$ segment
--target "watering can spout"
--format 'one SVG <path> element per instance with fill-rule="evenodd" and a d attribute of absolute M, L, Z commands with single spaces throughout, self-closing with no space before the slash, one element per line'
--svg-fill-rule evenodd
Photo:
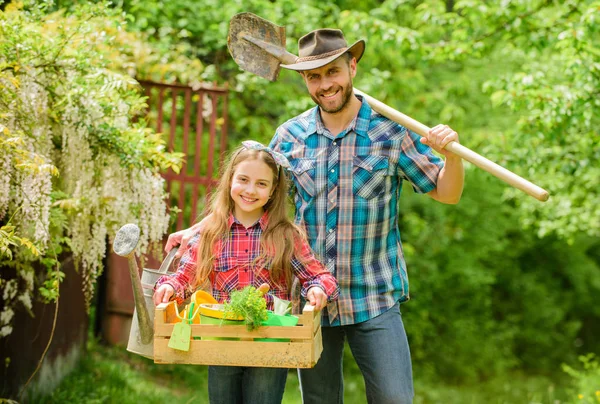
<path fill-rule="evenodd" d="M 135 306 L 127 349 L 131 352 L 153 359 L 154 316 L 153 287 L 159 276 L 166 273 L 177 251 L 176 247 L 171 250 L 158 271 L 154 271 L 149 269 L 144 269 L 141 280 L 135 256 L 135 249 L 139 241 L 140 233 L 139 227 L 134 224 L 128 224 L 121 227 L 117 233 L 113 245 L 113 249 L 115 253 L 128 259 L 128 264 L 129 272 L 132 284 Z"/>

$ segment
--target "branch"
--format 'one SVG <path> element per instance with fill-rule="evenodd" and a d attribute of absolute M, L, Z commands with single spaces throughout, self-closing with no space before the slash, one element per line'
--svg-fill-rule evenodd
<path fill-rule="evenodd" d="M 479 42 L 484 40 L 492 36 L 493 36 L 502 31 L 506 31 L 508 27 L 512 24 L 513 19 L 498 26 L 494 30 L 475 39 L 474 42 Z M 551 4 L 553 0 L 545 0 L 544 2 L 540 3 L 540 5 L 536 8 L 520 15 L 515 18 L 523 20 L 542 10 L 546 6 Z"/>
<path fill-rule="evenodd" d="M 539 4 L 536 8 L 521 14 L 501 24 L 491 31 L 478 37 L 470 42 L 475 43 L 483 41 L 504 31 L 511 25 L 513 20 L 517 18 L 524 20 L 539 12 L 544 8 L 552 4 L 554 0 L 546 0 Z M 557 23 L 580 9 L 575 5 L 571 5 L 570 9 L 564 14 L 560 16 L 550 24 L 536 29 L 535 31 L 546 31 L 556 26 Z M 436 43 L 427 43 L 423 45 L 424 47 L 433 48 L 445 46 L 445 43 L 440 44 L 439 42 Z M 508 39 L 514 38 L 518 34 L 516 33 L 508 37 Z M 461 15 L 460 11 L 455 12 L 459 15 Z"/>
<path fill-rule="evenodd" d="M 38 65 L 32 67 L 37 68 L 43 68 L 48 66 L 55 65 L 58 58 L 65 48 L 71 41 L 71 40 L 75 35 L 79 34 L 83 24 L 88 22 L 94 18 L 93 14 L 79 24 L 71 35 L 64 40 L 62 44 L 60 44 L 53 57 L 51 62 L 45 63 Z M 45 53 L 37 56 L 40 56 L 43 60 L 45 57 Z M 53 50 L 49 49 L 48 54 Z"/>

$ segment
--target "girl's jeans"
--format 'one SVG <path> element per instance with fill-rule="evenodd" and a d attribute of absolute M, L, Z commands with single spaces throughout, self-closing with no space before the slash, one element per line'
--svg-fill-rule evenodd
<path fill-rule="evenodd" d="M 414 396 L 410 352 L 398 303 L 377 317 L 362 323 L 352 325 L 333 327 L 322 327 L 323 350 L 317 365 L 311 369 L 299 369 L 299 376 L 304 404 L 334 404 L 343 403 L 343 382 L 342 363 L 345 337 L 347 339 L 354 357 L 364 377 L 368 402 L 377 404 L 394 403 L 410 404 Z"/>
<path fill-rule="evenodd" d="M 211 404 L 280 404 L 284 393 L 288 369 L 272 368 L 243 367 L 223 366 L 209 366 L 208 373 L 209 400 Z"/>

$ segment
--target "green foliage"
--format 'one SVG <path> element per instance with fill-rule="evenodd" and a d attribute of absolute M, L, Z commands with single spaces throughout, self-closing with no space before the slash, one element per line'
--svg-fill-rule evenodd
<path fill-rule="evenodd" d="M 248 286 L 243 289 L 232 291 L 230 295 L 230 301 L 224 304 L 224 308 L 225 318 L 232 318 L 243 317 L 246 326 L 249 331 L 259 328 L 262 322 L 267 320 L 268 316 L 266 305 L 266 301 L 263 296 L 262 292 L 252 286 Z"/>
<path fill-rule="evenodd" d="M 40 404 L 63 403 L 90 403 L 103 402 L 136 403 L 141 401 L 149 403 L 160 403 L 176 400 L 181 402 L 208 403 L 208 374 L 206 366 L 175 365 L 155 364 L 149 360 L 127 352 L 121 347 L 107 347 L 92 340 L 88 345 L 88 352 L 74 372 L 65 379 L 51 395 L 37 399 Z M 563 385 L 558 385 L 543 376 L 530 376 L 514 373 L 504 377 L 492 379 L 474 384 L 455 385 L 437 382 L 432 383 L 420 378 L 415 380 L 415 403 L 442 403 L 453 404 L 476 403 L 526 403 L 557 404 L 566 403 L 567 394 Z M 362 404 L 365 400 L 365 391 L 361 372 L 351 359 L 350 350 L 346 348 L 344 360 L 344 402 L 350 404 Z M 296 369 L 290 369 L 282 404 L 296 404 L 302 403 Z"/>
<path fill-rule="evenodd" d="M 572 388 L 570 389 L 571 397 L 570 403 L 600 403 L 600 366 L 597 358 L 595 354 L 592 353 L 578 357 L 583 369 L 576 369 L 567 365 L 563 365 L 563 370 L 572 377 Z"/>
<path fill-rule="evenodd" d="M 151 73 L 154 69 L 143 69 L 147 59 L 156 65 L 157 58 L 163 57 L 167 68 L 175 58 L 175 52 L 161 54 L 143 43 L 142 35 L 126 33 L 123 13 L 104 2 L 78 5 L 67 12 L 63 10 L 52 12 L 52 1 L 11 2 L 0 14 L 0 177 L 0 267 L 8 269 L 0 275 L 1 307 L 0 338 L 9 334 L 17 306 L 30 310 L 33 298 L 51 302 L 58 298 L 59 285 L 65 275 L 60 271 L 60 259 L 70 252 L 80 265 L 86 304 L 90 302 L 96 277 L 102 272 L 102 261 L 106 252 L 106 239 L 123 223 L 135 221 L 143 228 L 141 252 L 145 250 L 150 242 L 157 242 L 167 229 L 168 221 L 159 171 L 168 169 L 179 170 L 182 154 L 167 152 L 161 135 L 148 128 L 142 116 L 147 106 L 139 84 L 128 74 L 137 71 Z"/>
<path fill-rule="evenodd" d="M 297 73 L 282 70 L 278 83 L 270 83 L 263 79 L 240 70 L 230 56 L 227 47 L 227 35 L 230 18 L 237 13 L 249 11 L 286 27 L 288 36 L 287 49 L 295 53 L 297 38 L 312 27 L 317 20 L 333 26 L 340 11 L 335 4 L 307 2 L 282 1 L 272 2 L 267 0 L 253 1 L 244 0 L 239 2 L 212 0 L 204 1 L 200 11 L 196 2 L 185 0 L 165 2 L 158 0 L 131 0 L 123 2 L 123 8 L 133 16 L 131 27 L 151 34 L 153 40 L 162 46 L 173 43 L 189 43 L 188 56 L 199 58 L 206 68 L 200 75 L 200 80 L 221 83 L 227 82 L 232 93 L 229 102 L 229 119 L 228 134 L 232 144 L 237 144 L 241 140 L 249 138 L 268 143 L 277 124 L 281 123 L 281 116 L 291 116 L 309 108 L 312 104 Z"/>
<path fill-rule="evenodd" d="M 578 353 L 599 351 L 600 310 L 595 302 L 600 291 L 600 230 L 598 108 L 600 43 L 597 0 L 572 1 L 524 0 L 493 2 L 474 0 L 425 2 L 418 0 L 354 1 L 228 1 L 208 0 L 199 5 L 193 0 L 123 0 L 119 3 L 127 13 L 127 28 L 117 32 L 139 31 L 143 41 L 130 36 L 107 48 L 103 60 L 123 67 L 132 65 L 131 57 L 148 61 L 132 69 L 133 74 L 169 81 L 217 81 L 230 87 L 228 133 L 231 145 L 249 137 L 267 143 L 279 124 L 313 105 L 298 73 L 282 70 L 275 84 L 239 70 L 227 52 L 228 21 L 237 12 L 250 11 L 287 28 L 287 50 L 296 54 L 298 37 L 314 29 L 327 26 L 343 29 L 349 42 L 365 37 L 368 46 L 359 66 L 355 86 L 431 127 L 441 121 L 458 130 L 463 144 L 552 192 L 550 201 L 542 204 L 467 164 L 467 182 L 462 201 L 458 206 L 443 206 L 405 190 L 401 204 L 400 226 L 408 265 L 412 300 L 402 307 L 418 382 L 425 376 L 457 382 L 483 380 L 512 370 L 552 373 L 564 362 L 572 367 Z M 431 388 L 423 402 L 503 402 L 500 396 L 513 382 L 510 378 L 489 388 L 491 395 L 461 395 L 461 384 L 453 391 Z M 517 402 L 520 397 L 530 402 L 553 402 L 551 388 L 532 394 L 528 385 L 503 401 Z M 198 62 L 189 69 L 173 55 L 164 64 L 156 53 L 136 51 L 139 47 L 169 52 L 175 49 Z M 98 149 L 120 149 L 119 140 L 109 131 L 102 131 Z M 59 205 L 77 207 L 75 202 L 67 196 L 55 200 Z M 347 381 L 348 391 L 356 388 L 358 376 Z M 60 1 L 61 8 L 76 2 Z"/>
<path fill-rule="evenodd" d="M 179 399 L 183 402 L 208 402 L 207 377 L 207 367 L 194 367 L 186 365 L 156 365 L 147 359 L 134 355 L 128 354 L 122 347 L 110 349 L 101 345 L 95 341 L 91 341 L 88 345 L 88 351 L 74 372 L 64 380 L 58 388 L 46 397 L 35 397 L 35 403 L 92 403 L 115 402 L 132 404 L 141 402 L 158 404 Z M 90 389 L 93 384 L 94 388 Z"/>
<path fill-rule="evenodd" d="M 581 232 L 598 237 L 600 227 L 598 195 L 600 172 L 591 162 L 598 160 L 599 142 L 597 132 L 600 103 L 598 95 L 600 62 L 597 1 L 518 1 L 493 3 L 476 1 L 436 2 L 404 1 L 384 1 L 374 9 L 362 12 L 349 11 L 342 13 L 339 25 L 347 32 L 363 32 L 368 38 L 367 55 L 360 69 L 374 72 L 370 77 L 359 76 L 360 86 L 392 104 L 402 105 L 402 110 L 426 122 L 445 121 L 460 130 L 462 142 L 476 150 L 478 137 L 468 136 L 485 130 L 485 155 L 549 190 L 552 196 L 551 203 L 542 204 L 513 190 L 507 190 L 506 196 L 516 200 L 522 224 L 534 228 L 542 236 L 553 233 L 570 242 Z M 483 89 L 490 97 L 489 101 L 479 95 Z M 495 116 L 506 118 L 498 123 Z"/>
<path fill-rule="evenodd" d="M 0 227 L 0 252 L 2 256 L 7 258 L 7 259 L 11 260 L 13 255 L 11 249 L 13 247 L 23 246 L 29 250 L 29 252 L 35 256 L 39 256 L 39 251 L 33 243 L 29 239 L 15 235 L 15 226 L 10 225 L 10 220 L 7 224 Z"/>
<path fill-rule="evenodd" d="M 541 240 L 520 225 L 518 212 L 511 201 L 502 200 L 503 187 L 481 172 L 468 168 L 465 196 L 459 205 L 453 206 L 439 205 L 429 200 L 405 195 L 401 205 L 402 215 L 400 225 L 409 274 L 411 301 L 401 306 L 405 321 L 417 372 L 425 376 L 441 376 L 446 380 L 475 380 L 506 372 L 510 369 L 527 369 L 538 372 L 556 369 L 562 362 L 573 363 L 576 354 L 575 345 L 586 351 L 599 350 L 595 321 L 600 314 L 593 300 L 600 292 L 600 261 L 590 254 L 597 249 L 598 240 L 581 236 L 573 246 L 568 246 L 561 240 L 550 236 Z"/>

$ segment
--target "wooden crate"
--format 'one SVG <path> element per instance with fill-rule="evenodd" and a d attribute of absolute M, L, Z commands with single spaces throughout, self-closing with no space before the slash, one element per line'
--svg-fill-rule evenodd
<path fill-rule="evenodd" d="M 321 326 L 321 314 L 314 310 L 314 306 L 306 305 L 297 325 L 292 327 L 276 326 L 264 326 L 251 332 L 247 331 L 245 325 L 224 325 L 192 324 L 192 337 L 189 351 L 181 351 L 167 347 L 176 319 L 175 302 L 159 304 L 155 310 L 154 333 L 154 363 L 164 363 L 264 367 L 291 368 L 311 368 L 317 363 L 322 351 Z M 223 338 L 241 338 L 237 341 L 193 339 L 194 337 Z M 289 339 L 289 342 L 261 341 L 254 341 L 255 338 L 266 338 Z"/>

